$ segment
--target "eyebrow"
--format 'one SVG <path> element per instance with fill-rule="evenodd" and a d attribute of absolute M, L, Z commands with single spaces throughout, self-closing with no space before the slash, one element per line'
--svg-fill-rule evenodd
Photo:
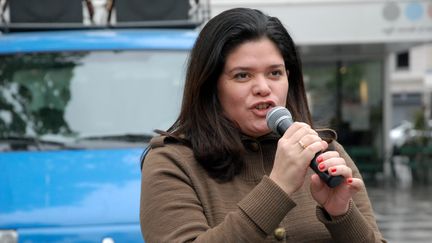
<path fill-rule="evenodd" d="M 227 71 L 226 73 L 231 73 L 235 71 L 242 70 L 252 70 L 255 68 L 240 66 L 236 66 L 238 67 L 235 67 Z M 268 66 L 267 69 L 280 68 L 284 68 L 285 70 L 285 65 L 283 64 L 275 64 Z"/>

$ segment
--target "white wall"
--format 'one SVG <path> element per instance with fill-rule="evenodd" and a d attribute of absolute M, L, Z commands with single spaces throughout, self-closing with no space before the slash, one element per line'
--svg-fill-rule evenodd
<path fill-rule="evenodd" d="M 248 0 L 211 0 L 211 12 L 212 16 L 232 7 L 249 7 L 259 9 L 270 15 L 280 18 L 293 36 L 295 41 L 300 45 L 321 44 L 391 43 L 398 42 L 419 42 L 432 40 L 432 14 L 428 12 L 428 8 L 432 8 L 432 3 L 428 0 L 409 1 L 405 0 L 393 1 L 371 0 L 366 1 L 354 0 L 278 0 L 268 1 Z"/>
<path fill-rule="evenodd" d="M 391 54 L 391 67 L 390 80 L 392 83 L 392 93 L 422 93 L 430 91 L 432 88 L 432 83 L 427 82 L 427 77 L 432 71 L 432 40 L 431 43 L 417 46 L 413 47 L 409 50 L 409 68 L 405 70 L 403 69 L 399 71 L 396 67 L 396 53 Z"/>

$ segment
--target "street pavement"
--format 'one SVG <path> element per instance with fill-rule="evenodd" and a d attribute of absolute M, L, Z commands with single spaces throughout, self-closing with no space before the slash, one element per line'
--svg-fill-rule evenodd
<path fill-rule="evenodd" d="M 386 240 L 391 243 L 428 243 L 432 242 L 432 185 L 417 185 L 414 183 L 404 184 L 397 181 L 388 181 L 383 183 L 378 182 L 371 185 L 367 185 L 367 188 L 379 227 Z"/>

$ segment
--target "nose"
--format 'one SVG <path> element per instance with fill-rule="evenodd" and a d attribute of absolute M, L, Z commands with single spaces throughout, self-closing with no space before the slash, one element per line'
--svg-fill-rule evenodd
<path fill-rule="evenodd" d="M 263 76 L 259 75 L 254 81 L 253 88 L 252 86 L 252 91 L 254 95 L 262 96 L 266 96 L 270 94 L 271 93 L 271 89 L 269 85 L 269 80 L 268 80 Z"/>

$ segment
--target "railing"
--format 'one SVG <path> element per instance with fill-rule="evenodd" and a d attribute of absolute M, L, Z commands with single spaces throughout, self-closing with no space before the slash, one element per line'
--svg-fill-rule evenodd
<path fill-rule="evenodd" d="M 366 177 L 370 177 L 374 178 L 375 174 L 383 172 L 384 167 L 383 164 L 383 159 L 378 155 L 377 151 L 374 147 L 370 146 L 349 146 L 344 148 L 346 151 L 353 160 L 363 176 Z"/>
<path fill-rule="evenodd" d="M 394 156 L 401 156 L 405 158 L 406 164 L 411 170 L 413 182 L 424 184 L 428 184 L 432 182 L 432 146 L 411 145 L 407 145 L 400 148 L 394 150 Z"/>
<path fill-rule="evenodd" d="M 206 22 L 210 17 L 210 0 L 197 0 L 193 1 L 185 0 L 160 0 L 156 1 L 152 0 L 40 0 L 36 1 L 20 0 L 0 0 L 0 31 L 5 32 L 37 30 L 41 30 L 103 28 L 195 28 Z"/>

